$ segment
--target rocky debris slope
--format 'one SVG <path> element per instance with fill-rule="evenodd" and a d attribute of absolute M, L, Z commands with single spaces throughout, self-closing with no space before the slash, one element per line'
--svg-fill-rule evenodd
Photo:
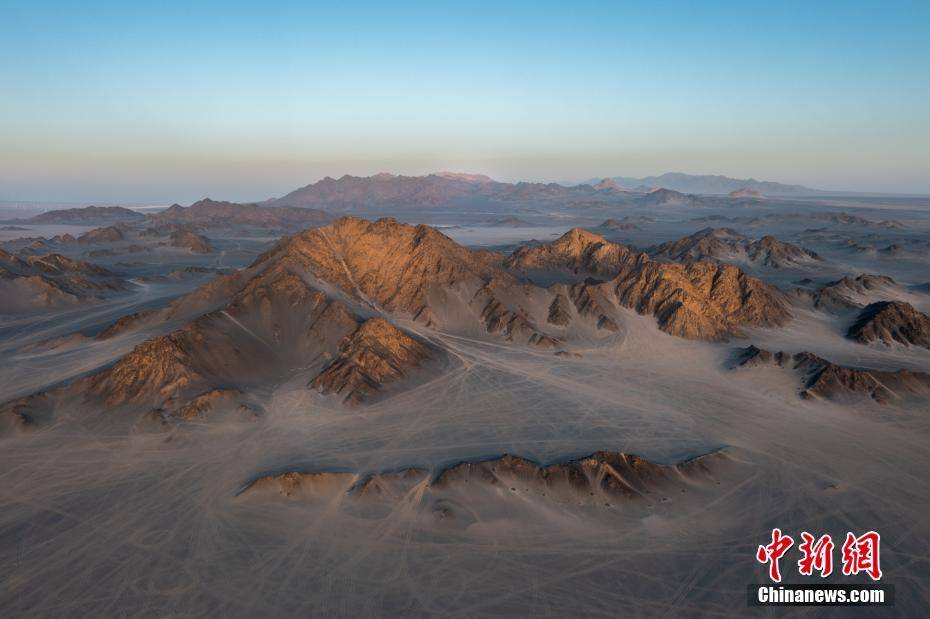
<path fill-rule="evenodd" d="M 930 317 L 917 310 L 908 303 L 899 301 L 881 301 L 865 306 L 847 332 L 847 337 L 861 343 L 867 343 L 878 341 L 888 344 L 897 343 L 930 348 Z"/>
<path fill-rule="evenodd" d="M 746 262 L 775 268 L 804 266 L 823 261 L 819 255 L 809 250 L 790 243 L 783 242 L 771 236 L 765 236 L 756 240 L 747 237 L 730 228 L 706 228 L 691 235 L 675 241 L 669 241 L 649 250 L 650 255 L 655 258 L 677 261 L 712 260 L 722 262 Z"/>
<path fill-rule="evenodd" d="M 516 484 L 525 488 L 529 486 L 538 491 L 565 495 L 575 493 L 582 495 L 629 499 L 645 497 L 657 489 L 692 475 L 699 476 L 709 474 L 714 458 L 723 458 L 723 454 L 713 454 L 671 465 L 657 464 L 636 455 L 614 452 L 601 451 L 582 458 L 543 466 L 524 458 L 507 454 L 490 460 L 460 463 L 442 471 L 431 484 L 435 488 L 446 488 L 470 484 L 510 486 Z"/>
<path fill-rule="evenodd" d="M 774 366 L 793 371 L 798 376 L 800 383 L 799 395 L 805 399 L 821 398 L 840 402 L 872 400 L 883 404 L 917 397 L 926 399 L 930 394 L 930 375 L 904 370 L 894 372 L 852 368 L 835 364 L 809 352 L 803 352 L 792 354 L 784 352 L 772 353 L 752 345 L 738 352 L 736 367 Z"/>

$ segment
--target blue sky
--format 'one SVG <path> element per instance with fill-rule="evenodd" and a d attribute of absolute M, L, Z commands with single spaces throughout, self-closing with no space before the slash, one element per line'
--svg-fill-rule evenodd
<path fill-rule="evenodd" d="M 0 2 L 0 199 L 157 202 L 189 202 L 204 195 L 245 201 L 278 195 L 324 176 L 388 171 L 415 174 L 442 169 L 487 173 L 500 179 L 577 180 L 606 175 L 644 175 L 678 171 L 771 179 L 837 189 L 930 193 L 930 2 L 490 2 L 319 2 Z"/>

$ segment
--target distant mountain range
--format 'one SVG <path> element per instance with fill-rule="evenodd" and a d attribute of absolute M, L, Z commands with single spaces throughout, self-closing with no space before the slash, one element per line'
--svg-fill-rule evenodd
<path fill-rule="evenodd" d="M 479 199 L 503 201 L 568 200 L 635 200 L 634 194 L 651 194 L 659 190 L 672 194 L 697 194 L 739 197 L 758 196 L 798 196 L 824 193 L 807 187 L 752 179 L 742 180 L 719 176 L 699 176 L 675 173 L 643 178 L 619 177 L 595 180 L 577 185 L 529 182 L 508 183 L 497 181 L 485 175 L 440 172 L 422 176 L 408 176 L 383 173 L 367 177 L 346 175 L 336 179 L 328 177 L 266 202 L 266 206 L 314 208 L 335 211 L 369 205 L 438 206 L 465 199 Z M 649 199 L 661 202 L 669 196 L 655 195 Z"/>
<path fill-rule="evenodd" d="M 116 206 L 99 207 L 94 205 L 80 208 L 71 208 L 59 210 L 51 210 L 25 220 L 19 220 L 25 223 L 46 225 L 50 224 L 69 225 L 109 225 L 119 223 L 137 223 L 145 220 L 145 215 L 127 208 Z"/>
<path fill-rule="evenodd" d="M 446 172 L 440 172 L 422 176 L 407 176 L 382 173 L 367 177 L 345 175 L 337 179 L 329 177 L 291 192 L 283 197 L 270 200 L 264 205 L 273 206 L 316 208 L 335 211 L 362 206 L 437 206 L 464 199 L 484 199 L 504 201 L 524 201 L 550 199 L 565 199 L 590 197 L 604 193 L 589 185 L 566 186 L 556 183 L 533 183 L 529 182 L 507 183 L 496 181 L 487 176 Z"/>
<path fill-rule="evenodd" d="M 665 188 L 685 193 L 715 195 L 724 195 L 743 190 L 749 190 L 767 196 L 807 196 L 828 193 L 823 191 L 799 185 L 791 185 L 769 181 L 761 181 L 754 179 L 738 179 L 717 175 L 694 175 L 674 172 L 640 178 L 619 176 L 608 179 L 592 179 L 589 183 L 593 185 L 609 180 L 628 190 L 641 190 L 645 188 Z"/>

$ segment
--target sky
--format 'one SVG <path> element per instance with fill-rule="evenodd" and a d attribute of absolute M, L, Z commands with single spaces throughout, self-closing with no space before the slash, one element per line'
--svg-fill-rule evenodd
<path fill-rule="evenodd" d="M 0 200 L 189 203 L 199 198 L 257 200 L 279 195 L 328 175 L 394 173 L 419 174 L 440 170 L 486 173 L 501 180 L 577 181 L 612 175 L 641 176 L 673 171 L 759 178 L 829 189 L 930 194 L 930 2 L 752 2 L 442 2 L 207 2 L 0 1 Z"/>

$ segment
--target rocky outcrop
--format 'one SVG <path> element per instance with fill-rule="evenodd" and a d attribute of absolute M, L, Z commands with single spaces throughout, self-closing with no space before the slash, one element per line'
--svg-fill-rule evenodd
<path fill-rule="evenodd" d="M 611 316 L 613 312 L 608 297 L 610 293 L 610 285 L 600 285 L 596 282 L 585 281 L 574 284 L 570 289 L 570 296 L 579 315 L 593 317 L 596 321 L 597 328 L 615 332 L 620 331 L 618 326 Z"/>
<path fill-rule="evenodd" d="M 600 451 L 583 458 L 543 466 L 522 457 L 506 454 L 497 458 L 475 462 L 465 462 L 448 468 L 439 474 L 432 483 L 433 488 L 461 487 L 465 484 L 496 485 L 517 489 L 564 496 L 573 494 L 615 499 L 632 499 L 645 497 L 660 489 L 693 475 L 698 477 L 709 474 L 713 466 L 710 461 L 723 455 L 711 455 L 671 465 L 661 465 L 632 454 Z"/>
<path fill-rule="evenodd" d="M 205 418 L 213 414 L 220 412 L 224 409 L 235 409 L 241 412 L 251 412 L 249 408 L 239 402 L 244 394 L 237 389 L 212 389 L 195 396 L 179 407 L 172 414 L 173 416 L 186 421 Z"/>
<path fill-rule="evenodd" d="M 683 264 L 663 264 L 645 262 L 628 274 L 616 280 L 616 292 L 621 303 L 638 311 L 655 315 L 660 328 L 669 333 L 691 339 L 720 340 L 739 334 L 741 326 L 775 326 L 783 323 L 789 315 L 780 294 L 759 280 L 748 276 L 736 267 L 702 262 Z"/>
<path fill-rule="evenodd" d="M 548 322 L 554 325 L 563 327 L 569 325 L 573 317 L 570 304 L 567 298 L 562 293 L 557 293 L 550 305 L 548 309 L 548 314 L 547 318 Z"/>
<path fill-rule="evenodd" d="M 659 464 L 636 455 L 618 452 L 600 451 L 585 457 L 542 465 L 522 457 L 508 454 L 488 459 L 469 460 L 444 468 L 431 478 L 426 469 L 407 468 L 359 476 L 345 472 L 306 472 L 294 471 L 260 477 L 245 485 L 238 494 L 247 498 L 274 496 L 299 500 L 331 500 L 342 494 L 356 501 L 398 501 L 410 495 L 412 488 L 421 487 L 426 495 L 423 506 L 429 506 L 450 495 L 473 495 L 485 488 L 499 491 L 498 498 L 530 494 L 559 504 L 610 506 L 611 501 L 663 500 L 672 491 L 684 492 L 685 488 L 715 481 L 717 475 L 728 465 L 726 452 L 719 451 L 671 464 Z"/>
<path fill-rule="evenodd" d="M 328 498 L 341 491 L 345 492 L 356 478 L 355 474 L 339 472 L 302 472 L 293 471 L 277 474 L 264 476 L 250 482 L 236 494 L 247 498 L 277 495 L 284 498 L 309 500 L 323 498 Z"/>
<path fill-rule="evenodd" d="M 397 502 L 401 500 L 406 496 L 417 486 L 426 482 L 428 478 L 428 472 L 421 468 L 412 467 L 396 470 L 370 474 L 361 478 L 349 488 L 348 494 L 358 499 Z"/>
<path fill-rule="evenodd" d="M 511 292 L 510 287 L 511 282 L 502 282 L 493 279 L 479 289 L 472 299 L 470 305 L 480 312 L 480 317 L 487 332 L 502 336 L 507 341 L 549 348 L 556 346 L 558 341 L 540 330 L 529 315 L 520 307 L 512 308 L 511 305 L 501 300 L 501 296 Z"/>
<path fill-rule="evenodd" d="M 181 229 L 171 233 L 170 240 L 172 246 L 175 247 L 188 249 L 194 253 L 213 253 L 215 250 L 205 237 L 190 230 Z"/>
<path fill-rule="evenodd" d="M 887 344 L 895 343 L 930 348 L 930 317 L 917 310 L 908 303 L 899 301 L 881 301 L 866 306 L 859 314 L 856 320 L 848 330 L 847 337 L 861 343 L 869 343 L 877 341 Z"/>
<path fill-rule="evenodd" d="M 162 401 L 177 396 L 190 385 L 200 382 L 202 378 L 193 367 L 193 361 L 190 351 L 191 346 L 186 333 L 182 331 L 169 336 L 157 337 L 138 345 L 129 354 L 122 358 L 112 367 L 79 382 L 77 391 L 99 398 L 110 408 L 128 404 L 139 404 L 157 399 Z"/>
<path fill-rule="evenodd" d="M 126 240 L 129 235 L 129 228 L 124 224 L 118 224 L 110 226 L 99 228 L 89 231 L 81 235 L 77 239 L 77 243 L 86 245 L 119 242 Z"/>
<path fill-rule="evenodd" d="M 338 355 L 312 382 L 312 387 L 324 394 L 338 394 L 345 403 L 358 404 L 371 397 L 386 385 L 406 376 L 409 372 L 431 358 L 428 348 L 382 318 L 373 318 L 366 321 L 354 332 L 341 342 Z"/>
<path fill-rule="evenodd" d="M 930 375 L 902 370 L 893 372 L 854 368 L 838 365 L 806 351 L 793 354 L 782 352 L 773 353 L 753 346 L 738 351 L 736 367 L 776 366 L 792 371 L 798 376 L 800 384 L 799 395 L 806 400 L 820 398 L 841 402 L 849 401 L 870 400 L 880 403 L 887 403 L 916 397 L 925 398 L 930 396 Z"/>

